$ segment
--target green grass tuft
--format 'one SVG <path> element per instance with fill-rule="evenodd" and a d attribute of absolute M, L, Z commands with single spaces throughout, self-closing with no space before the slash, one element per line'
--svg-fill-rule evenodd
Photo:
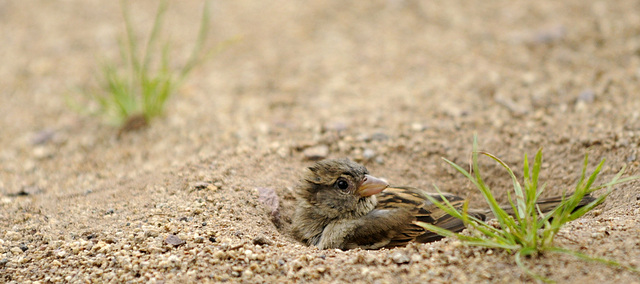
<path fill-rule="evenodd" d="M 523 257 L 535 255 L 545 252 L 556 252 L 569 254 L 585 260 L 594 261 L 625 268 L 638 273 L 638 268 L 626 266 L 614 261 L 590 256 L 577 252 L 557 247 L 553 243 L 555 237 L 563 225 L 582 216 L 603 202 L 612 191 L 614 185 L 638 179 L 640 176 L 634 176 L 621 179 L 624 168 L 608 183 L 598 186 L 593 185 L 603 166 L 604 160 L 600 162 L 591 175 L 587 176 L 586 171 L 588 164 L 588 155 L 585 155 L 582 172 L 573 194 L 566 196 L 558 206 L 546 213 L 542 213 L 540 209 L 536 204 L 545 186 L 538 183 L 542 161 L 542 150 L 538 151 L 530 168 L 526 153 L 524 159 L 524 187 L 517 179 L 511 168 L 498 158 L 490 153 L 478 151 L 477 139 L 474 135 L 472 162 L 472 173 L 444 158 L 444 160 L 469 179 L 482 194 L 500 226 L 495 227 L 481 220 L 467 214 L 468 203 L 464 205 L 461 212 L 457 210 L 440 194 L 445 203 L 439 202 L 431 196 L 425 195 L 429 200 L 449 214 L 462 220 L 469 227 L 473 228 L 477 233 L 470 236 L 452 232 L 433 225 L 421 222 L 415 222 L 426 229 L 446 237 L 456 237 L 465 244 L 494 248 L 504 249 L 511 252 L 515 252 L 515 262 L 528 274 L 535 278 L 546 282 L 550 280 L 527 269 L 523 262 Z M 515 196 L 515 201 L 508 192 L 508 199 L 511 207 L 515 213 L 512 217 L 498 204 L 490 189 L 483 181 L 478 162 L 479 155 L 484 155 L 499 163 L 511 175 Z M 585 195 L 606 187 L 606 191 L 593 201 L 577 209 L 578 205 Z M 436 190 L 441 193 L 437 186 Z"/>

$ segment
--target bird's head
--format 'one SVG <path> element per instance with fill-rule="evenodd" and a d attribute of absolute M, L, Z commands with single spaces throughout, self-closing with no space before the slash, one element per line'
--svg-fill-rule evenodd
<path fill-rule="evenodd" d="M 297 189 L 298 196 L 308 203 L 316 213 L 328 218 L 351 217 L 359 217 L 365 215 L 374 208 L 376 204 L 376 200 L 374 195 L 379 193 L 389 186 L 387 182 L 383 180 L 370 175 L 365 167 L 348 159 L 329 159 L 318 162 L 309 168 L 305 173 L 301 183 Z"/>

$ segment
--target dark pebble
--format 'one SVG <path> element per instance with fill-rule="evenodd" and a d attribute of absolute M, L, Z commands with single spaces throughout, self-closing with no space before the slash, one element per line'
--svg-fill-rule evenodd
<path fill-rule="evenodd" d="M 263 236 L 259 236 L 255 238 L 254 238 L 252 242 L 256 245 L 271 245 L 272 243 L 272 242 Z"/>
<path fill-rule="evenodd" d="M 26 186 L 21 189 L 18 192 L 6 194 L 9 196 L 28 196 L 42 193 L 43 192 L 42 188 L 41 188 L 37 186 Z"/>
<path fill-rule="evenodd" d="M 197 182 L 193 184 L 193 188 L 197 190 L 199 190 L 206 189 L 210 184 L 211 183 L 204 181 L 200 181 L 202 182 Z"/>
<path fill-rule="evenodd" d="M 28 250 L 28 248 L 25 244 L 22 244 L 18 247 L 24 252 Z"/>

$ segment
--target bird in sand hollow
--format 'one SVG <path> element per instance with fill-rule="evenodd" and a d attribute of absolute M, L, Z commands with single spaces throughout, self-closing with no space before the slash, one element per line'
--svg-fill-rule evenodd
<path fill-rule="evenodd" d="M 429 194 L 437 200 L 443 201 L 438 193 L 427 193 L 419 189 L 408 187 L 390 187 L 386 181 L 370 175 L 364 166 L 348 159 L 327 159 L 319 162 L 308 168 L 300 183 L 295 189 L 298 203 L 293 219 L 292 229 L 294 237 L 307 245 L 312 245 L 322 249 L 336 248 L 341 249 L 351 249 L 356 248 L 371 249 L 388 248 L 407 245 L 410 241 L 423 243 L 437 241 L 443 237 L 414 224 L 415 221 L 423 221 L 456 232 L 461 231 L 466 227 L 461 220 L 449 215 L 425 198 L 423 194 Z M 538 205 L 542 212 L 551 210 L 561 202 L 561 197 L 539 199 Z M 490 210 L 481 210 L 469 209 L 468 213 L 472 216 L 484 220 L 491 214 Z M 442 195 L 457 208 L 461 208 L 464 202 L 463 198 L 449 194 Z M 595 199 L 586 195 L 579 205 L 585 205 Z M 505 205 L 504 210 L 513 214 L 511 207 Z"/>

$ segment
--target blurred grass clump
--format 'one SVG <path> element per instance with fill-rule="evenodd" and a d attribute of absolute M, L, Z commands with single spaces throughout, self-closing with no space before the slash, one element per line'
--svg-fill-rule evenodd
<path fill-rule="evenodd" d="M 205 49 L 205 45 L 209 31 L 210 17 L 210 1 L 206 0 L 202 12 L 197 39 L 186 62 L 179 68 L 172 67 L 170 57 L 171 41 L 160 42 L 163 23 L 168 7 L 168 0 L 160 0 L 151 30 L 144 46 L 138 40 L 132 22 L 129 4 L 123 0 L 120 2 L 125 26 L 125 36 L 119 40 L 119 60 L 107 60 L 102 65 L 101 72 L 97 72 L 100 85 L 92 90 L 83 92 L 84 96 L 97 103 L 97 109 L 91 113 L 102 117 L 110 124 L 120 126 L 120 133 L 141 128 L 147 126 L 152 119 L 163 114 L 168 99 L 172 96 L 185 80 L 193 69 L 222 48 L 222 43 L 211 49 Z M 76 103 L 72 103 L 75 108 L 84 111 L 83 107 Z"/>

